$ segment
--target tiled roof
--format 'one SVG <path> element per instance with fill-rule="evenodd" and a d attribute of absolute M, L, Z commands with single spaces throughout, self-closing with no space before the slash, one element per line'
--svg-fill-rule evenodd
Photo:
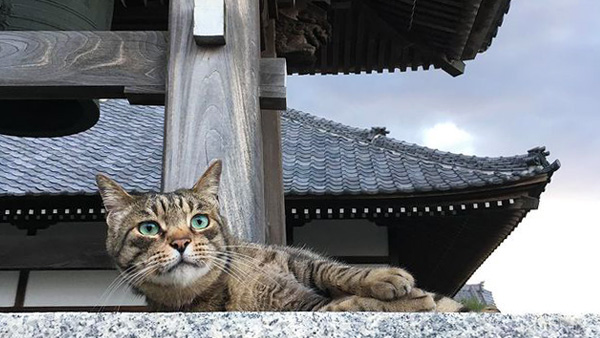
<path fill-rule="evenodd" d="M 101 116 L 99 122 L 89 130 L 75 135 L 56 138 L 23 138 L 0 135 L 0 195 L 51 194 L 83 194 L 96 193 L 95 178 L 96 173 L 101 172 L 107 173 L 128 189 L 139 191 L 159 190 L 160 186 L 160 169 L 162 165 L 163 130 L 163 109 L 128 105 L 126 101 L 108 101 L 101 105 Z"/>
<path fill-rule="evenodd" d="M 460 155 L 432 149 L 388 138 L 383 128 L 359 129 L 350 127 L 295 110 L 288 110 L 282 117 L 284 182 L 285 190 L 288 195 L 353 194 L 396 194 L 422 192 L 455 190 L 490 185 L 500 185 L 529 178 L 546 173 L 551 173 L 559 168 L 559 162 L 549 163 L 545 157 L 550 154 L 542 147 L 532 149 L 525 155 L 492 158 Z"/>
<path fill-rule="evenodd" d="M 284 187 L 286 195 L 401 194 L 406 193 L 457 190 L 488 185 L 501 185 L 555 171 L 559 166 L 558 160 L 551 164 L 546 160 L 547 152 L 542 148 L 535 148 L 522 156 L 489 158 L 451 154 L 387 138 L 383 128 L 357 129 L 294 110 L 289 110 L 282 115 Z M 126 101 L 113 100 L 101 104 L 101 120 L 92 128 L 80 134 L 58 138 L 21 138 L 0 135 L 0 195 L 11 196 L 34 194 L 96 194 L 94 175 L 98 172 L 107 173 L 129 190 L 148 191 L 159 190 L 163 140 L 163 107 L 130 106 Z"/>

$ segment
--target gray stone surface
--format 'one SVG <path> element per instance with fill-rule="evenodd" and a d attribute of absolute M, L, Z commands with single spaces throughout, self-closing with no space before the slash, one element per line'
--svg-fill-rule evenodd
<path fill-rule="evenodd" d="M 600 315 L 575 316 L 555 315 L 458 314 L 411 314 L 389 313 L 186 313 L 42 313 L 16 314 L 0 314 L 0 337 L 287 337 L 478 337 L 600 337 Z"/>
<path fill-rule="evenodd" d="M 545 158 L 550 154 L 542 147 L 533 149 L 522 155 L 503 157 L 479 157 L 448 153 L 388 138 L 384 128 L 361 129 L 351 127 L 295 110 L 290 109 L 282 114 L 282 149 L 284 190 L 287 196 L 304 195 L 410 194 L 420 192 L 461 190 L 486 186 L 501 186 L 547 174 L 551 174 L 559 168 L 559 161 L 551 163 Z M 127 189 L 140 192 L 159 190 L 162 164 L 164 107 L 131 106 L 125 100 L 111 100 L 101 104 L 101 120 L 89 130 L 75 135 L 58 138 L 21 138 L 0 135 L 0 196 L 75 194 L 96 194 L 94 176 L 98 172 L 109 174 Z"/>

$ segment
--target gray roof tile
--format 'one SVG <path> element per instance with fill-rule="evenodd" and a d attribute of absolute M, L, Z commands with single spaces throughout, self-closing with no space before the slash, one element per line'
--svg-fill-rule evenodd
<path fill-rule="evenodd" d="M 286 195 L 402 194 L 406 193 L 455 190 L 492 185 L 501 185 L 557 170 L 559 162 L 549 163 L 545 157 L 550 154 L 542 147 L 533 149 L 523 155 L 493 158 L 459 155 L 398 141 L 385 136 L 385 129 L 358 129 L 295 110 L 289 110 L 282 115 L 282 140 L 283 178 Z M 55 194 L 88 194 L 96 192 L 94 176 L 97 172 L 107 173 L 131 191 L 159 190 L 163 140 L 163 108 L 131 106 L 124 100 L 112 100 L 101 104 L 101 117 L 97 125 L 82 133 L 66 137 L 41 139 L 21 138 L 0 135 L 0 195 Z"/>

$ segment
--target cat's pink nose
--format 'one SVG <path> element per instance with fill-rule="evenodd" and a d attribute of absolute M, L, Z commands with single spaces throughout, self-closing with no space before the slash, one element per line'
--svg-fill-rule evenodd
<path fill-rule="evenodd" d="M 173 240 L 170 244 L 170 246 L 177 250 L 181 253 L 183 253 L 188 245 L 191 243 L 191 239 L 187 238 L 182 238 L 184 239 L 179 239 Z"/>

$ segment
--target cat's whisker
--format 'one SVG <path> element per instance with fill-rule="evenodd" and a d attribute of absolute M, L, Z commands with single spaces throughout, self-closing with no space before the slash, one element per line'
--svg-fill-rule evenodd
<path fill-rule="evenodd" d="M 147 261 L 143 261 L 134 264 L 123 270 L 119 273 L 107 288 L 107 290 L 111 288 L 114 283 L 115 283 L 121 278 L 132 272 L 141 265 L 149 263 Z M 151 260 L 156 256 L 159 254 L 156 254 L 152 256 L 151 255 L 150 260 Z M 104 296 L 104 295 L 105 294 L 101 295 Z"/>
<path fill-rule="evenodd" d="M 243 272 L 240 268 L 229 265 L 230 266 L 225 266 L 225 261 L 221 259 L 220 261 L 216 261 L 215 267 L 221 268 L 219 269 L 236 280 L 242 288 L 247 289 L 251 287 L 252 283 L 248 283 L 248 275 Z M 255 284 L 264 286 L 266 289 L 267 285 L 256 278 L 252 278 L 249 280 Z"/>
<path fill-rule="evenodd" d="M 131 271 L 135 268 L 137 264 L 135 264 L 120 272 L 113 280 L 108 286 L 100 297 L 99 299 L 99 303 L 103 302 L 103 298 L 107 296 L 107 292 L 125 275 Z"/>
<path fill-rule="evenodd" d="M 238 261 L 238 263 L 244 264 L 247 268 L 256 269 L 262 272 L 264 276 L 268 278 L 273 282 L 280 286 L 278 281 L 271 277 L 271 275 L 276 275 L 275 272 L 271 271 L 265 269 L 259 265 L 260 261 L 256 258 L 237 252 L 233 251 L 215 251 L 223 255 L 227 255 L 232 258 L 236 258 Z"/>
<path fill-rule="evenodd" d="M 104 307 L 112 295 L 118 288 L 124 278 L 125 278 L 130 274 L 135 273 L 135 269 L 142 263 L 138 263 L 124 270 L 115 277 L 115 278 L 102 294 L 99 300 L 99 311 L 101 311 Z M 146 262 L 141 262 L 144 263 Z"/>
<path fill-rule="evenodd" d="M 136 272 L 124 277 L 119 283 L 113 290 L 113 293 L 123 286 L 131 287 L 132 284 L 134 287 L 136 282 L 137 284 L 137 279 L 141 276 L 154 272 L 159 265 L 159 262 L 156 262 L 151 265 L 147 266 Z"/>
<path fill-rule="evenodd" d="M 204 256 L 198 255 L 197 258 L 210 259 L 214 259 L 214 266 L 237 281 L 241 285 L 246 286 L 243 280 L 243 275 L 241 275 L 241 271 L 237 271 L 232 267 L 228 261 L 216 257 Z"/>
<path fill-rule="evenodd" d="M 222 271 L 226 274 L 238 281 L 241 285 L 243 282 L 242 277 L 230 270 L 230 267 L 227 266 L 223 263 L 219 261 L 216 261 L 215 263 L 215 267 L 216 267 Z"/>
<path fill-rule="evenodd" d="M 129 280 L 142 273 L 152 267 L 156 266 L 160 263 L 154 259 L 150 261 L 146 261 L 135 264 L 121 272 L 106 289 L 100 299 L 99 311 L 102 311 L 108 301 L 117 290 L 122 286 L 128 283 Z M 144 264 L 148 265 L 140 270 L 136 271 L 136 267 L 137 268 Z"/>
<path fill-rule="evenodd" d="M 231 264 L 231 261 L 226 260 L 222 258 L 214 256 L 199 256 L 199 258 L 209 259 L 213 259 L 214 261 L 219 263 L 223 266 L 224 270 L 223 271 L 230 274 L 230 275 L 234 277 L 241 282 L 243 281 L 243 275 L 244 277 L 243 271 L 236 267 Z"/>
<path fill-rule="evenodd" d="M 144 271 L 134 278 L 133 278 L 127 283 L 131 286 L 136 286 L 143 283 L 147 277 L 148 277 L 152 274 L 157 270 L 158 270 L 159 266 L 157 263 L 156 265 L 146 268 Z"/>
<path fill-rule="evenodd" d="M 150 275 L 155 272 L 158 267 L 158 264 L 155 264 L 155 265 L 147 267 L 142 270 L 138 273 L 129 277 L 127 280 L 124 280 L 120 287 L 123 286 L 125 287 L 125 290 L 129 290 L 133 288 L 137 284 L 142 282 Z M 127 295 L 123 294 L 122 296 L 123 298 Z"/>
<path fill-rule="evenodd" d="M 223 251 L 212 250 L 210 252 L 227 256 L 228 254 L 230 258 L 236 258 L 236 261 L 232 264 L 232 268 L 237 268 L 242 275 L 246 275 L 242 269 L 234 265 L 235 263 L 243 265 L 247 268 L 252 270 L 256 269 L 264 273 L 263 275 L 274 283 L 281 287 L 280 283 L 269 275 L 273 274 L 273 273 L 264 269 L 257 264 L 254 260 L 250 261 L 245 256 L 236 257 L 232 254 L 236 254 L 235 252 Z M 262 284 L 266 286 L 266 285 L 258 280 L 258 278 L 254 278 L 253 280 L 258 283 Z"/>
<path fill-rule="evenodd" d="M 139 283 L 140 284 L 144 282 L 146 278 L 150 276 L 152 274 L 158 269 L 160 264 L 157 263 L 152 266 L 147 267 L 145 268 L 137 274 L 128 279 L 128 282 L 122 284 L 126 287 L 126 291 L 131 289 Z M 127 295 L 123 294 L 122 296 L 123 298 Z"/>
<path fill-rule="evenodd" d="M 200 258 L 208 258 L 212 259 L 217 263 L 221 264 L 220 268 L 224 272 L 235 278 L 241 285 L 245 286 L 249 283 L 244 283 L 244 279 L 249 277 L 245 274 L 243 270 L 233 265 L 231 261 L 228 261 L 222 258 L 217 257 L 213 256 L 197 256 Z M 260 281 L 256 278 L 253 278 L 252 281 L 259 284 L 266 286 L 265 284 Z M 226 270 L 229 269 L 229 271 Z"/>

